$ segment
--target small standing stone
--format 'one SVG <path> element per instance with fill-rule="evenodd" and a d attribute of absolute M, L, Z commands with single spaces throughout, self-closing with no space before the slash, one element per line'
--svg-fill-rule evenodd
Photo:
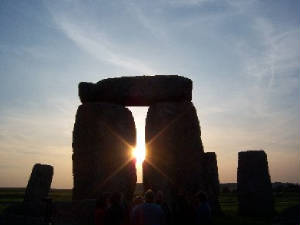
<path fill-rule="evenodd" d="M 26 188 L 24 200 L 24 202 L 39 202 L 43 200 L 43 198 L 47 197 L 49 192 L 52 180 L 53 174 L 53 168 L 51 165 L 35 164 L 32 170 L 32 172 Z"/>
<path fill-rule="evenodd" d="M 215 152 L 207 152 L 203 154 L 202 167 L 203 165 L 202 174 L 204 187 L 203 190 L 207 195 L 209 201 L 213 212 L 217 214 L 221 212 L 221 210 L 219 202 L 219 191 L 220 189 L 218 172 L 217 159 Z"/>
<path fill-rule="evenodd" d="M 177 174 L 176 178 L 177 178 L 176 186 L 180 188 L 179 190 L 184 192 L 186 196 L 190 199 L 190 203 L 192 204 L 194 199 L 195 194 L 200 191 L 206 194 L 207 198 L 213 214 L 221 214 L 221 209 L 219 201 L 219 189 L 220 189 L 218 172 L 217 159 L 215 152 L 209 152 L 201 154 L 201 158 L 194 161 L 187 155 L 183 157 L 191 166 L 187 165 L 183 167 L 178 167 Z"/>
<path fill-rule="evenodd" d="M 261 150 L 257 151 L 251 151 L 239 152 L 238 159 L 237 187 L 238 194 L 239 208 L 239 213 L 243 215 L 266 215 L 274 213 L 274 207 L 272 191 L 272 186 L 268 168 L 267 156 L 265 152 Z"/>

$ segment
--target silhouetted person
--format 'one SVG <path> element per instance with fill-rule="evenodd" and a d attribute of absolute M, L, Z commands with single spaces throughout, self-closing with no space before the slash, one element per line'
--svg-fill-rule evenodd
<path fill-rule="evenodd" d="M 134 223 L 133 222 L 133 213 L 135 210 L 135 208 L 144 203 L 144 200 L 142 196 L 136 196 L 133 201 L 131 206 L 130 219 L 130 224 Z"/>
<path fill-rule="evenodd" d="M 139 205 L 134 208 L 132 214 L 132 224 L 135 225 L 163 225 L 164 223 L 164 215 L 163 211 L 160 206 L 154 203 L 154 195 L 153 191 L 149 189 L 149 190 L 146 191 L 145 196 L 145 203 Z"/>
<path fill-rule="evenodd" d="M 211 209 L 206 196 L 203 192 L 198 192 L 195 196 L 195 225 L 204 225 L 211 224 Z"/>
<path fill-rule="evenodd" d="M 133 199 L 132 209 L 133 209 L 137 206 L 145 202 L 144 201 L 144 200 L 142 196 L 136 196 L 134 200 Z"/>
<path fill-rule="evenodd" d="M 106 222 L 104 222 L 108 225 L 121 225 L 124 221 L 124 216 L 125 218 L 124 211 L 124 210 L 121 204 L 121 194 L 117 192 L 115 192 L 111 197 L 110 201 L 111 205 L 108 209 L 107 212 Z"/>
<path fill-rule="evenodd" d="M 106 216 L 107 202 L 107 198 L 106 200 L 105 196 L 101 195 L 97 200 L 96 202 L 95 219 L 95 224 L 98 225 L 104 225 L 105 223 Z"/>
<path fill-rule="evenodd" d="M 164 198 L 163 192 L 162 191 L 158 191 L 156 195 L 156 204 L 158 204 L 162 209 L 164 213 L 165 221 L 166 224 L 170 224 L 171 223 L 170 218 L 171 220 L 171 215 L 170 210 L 167 203 L 166 202 Z"/>

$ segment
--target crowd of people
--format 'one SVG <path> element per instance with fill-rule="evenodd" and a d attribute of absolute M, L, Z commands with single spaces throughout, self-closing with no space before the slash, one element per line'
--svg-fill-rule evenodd
<path fill-rule="evenodd" d="M 150 189 L 145 192 L 144 196 L 136 196 L 129 206 L 122 198 L 122 194 L 117 192 L 110 195 L 101 195 L 97 200 L 95 214 L 95 224 L 98 225 L 186 225 L 204 225 L 211 224 L 211 209 L 204 193 L 200 192 L 195 195 L 192 203 L 186 201 L 185 197 L 179 195 L 170 208 L 164 198 L 163 191 L 158 191 L 155 193 Z"/>

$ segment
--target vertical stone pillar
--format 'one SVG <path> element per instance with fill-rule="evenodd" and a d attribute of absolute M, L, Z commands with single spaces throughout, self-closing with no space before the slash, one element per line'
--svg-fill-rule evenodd
<path fill-rule="evenodd" d="M 203 180 L 202 182 L 204 187 L 203 188 L 203 189 L 207 194 L 208 199 L 213 210 L 213 212 L 217 214 L 221 212 L 221 210 L 219 202 L 219 196 L 220 188 L 218 172 L 217 159 L 216 154 L 213 152 L 206 152 L 208 153 L 204 153 L 202 163 L 202 171 L 201 176 Z"/>
<path fill-rule="evenodd" d="M 274 208 L 272 192 L 272 186 L 268 168 L 267 156 L 264 151 L 260 150 L 261 151 L 251 151 L 239 152 L 238 157 L 237 187 L 239 207 L 240 214 L 247 215 L 262 215 L 271 214 L 274 212 Z"/>
<path fill-rule="evenodd" d="M 53 174 L 53 167 L 49 165 L 39 164 L 35 164 L 33 168 L 25 191 L 24 202 L 38 203 L 42 201 L 44 199 L 43 198 L 47 197 L 49 192 L 52 180 Z"/>
<path fill-rule="evenodd" d="M 77 111 L 76 120 L 74 125 L 73 138 L 73 175 L 74 179 L 73 196 L 73 200 L 80 200 L 84 199 L 95 198 L 102 192 L 113 192 L 115 191 L 122 192 L 127 200 L 131 200 L 135 188 L 136 180 L 136 172 L 134 160 L 132 158 L 132 149 L 135 145 L 136 137 L 136 133 L 134 121 L 131 112 L 123 106 L 114 104 L 102 103 L 87 103 L 79 106 Z"/>
<path fill-rule="evenodd" d="M 143 166 L 143 177 L 144 189 L 152 188 L 154 191 L 158 190 L 162 190 L 165 194 L 167 198 L 172 199 L 172 196 L 180 193 L 190 197 L 198 191 L 200 187 L 201 179 L 198 178 L 201 171 L 201 161 L 203 153 L 203 149 L 200 130 L 199 123 L 195 108 L 191 102 L 163 102 L 151 105 L 148 110 L 146 121 L 146 128 L 145 133 L 147 153 Z"/>

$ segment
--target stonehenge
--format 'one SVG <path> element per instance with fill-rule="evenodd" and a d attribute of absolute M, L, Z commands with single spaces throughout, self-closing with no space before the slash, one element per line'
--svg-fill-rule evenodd
<path fill-rule="evenodd" d="M 25 192 L 24 198 L 24 202 L 37 203 L 41 202 L 45 197 L 47 197 L 49 192 L 53 176 L 53 167 L 49 165 L 41 164 L 35 164 L 33 167 L 27 186 Z"/>
<path fill-rule="evenodd" d="M 136 136 L 135 125 L 131 113 L 125 106 L 149 106 L 146 120 L 145 135 L 147 152 L 143 167 L 143 177 L 144 189 L 162 190 L 170 204 L 172 199 L 179 194 L 185 194 L 187 200 L 192 201 L 195 194 L 199 191 L 207 192 L 208 198 L 212 205 L 214 212 L 219 211 L 218 199 L 219 189 L 219 183 L 217 163 L 215 153 L 205 153 L 203 147 L 201 139 L 201 132 L 196 110 L 192 102 L 192 80 L 176 75 L 158 75 L 154 76 L 147 76 L 108 78 L 95 83 L 80 82 L 79 87 L 79 97 L 82 103 L 78 108 L 73 133 L 73 174 L 74 178 L 73 199 L 80 200 L 94 198 L 100 193 L 108 191 L 122 191 L 128 200 L 133 194 L 136 181 L 136 171 L 130 150 L 135 146 Z"/>
<path fill-rule="evenodd" d="M 274 205 L 272 193 L 272 186 L 268 167 L 267 154 L 262 150 L 257 151 L 249 151 L 239 152 L 238 157 L 237 185 L 239 209 L 239 213 L 243 215 L 269 215 L 274 213 Z"/>
<path fill-rule="evenodd" d="M 192 102 L 192 83 L 190 79 L 175 75 L 157 76 L 151 76 L 111 78 L 100 81 L 95 84 L 83 82 L 79 84 L 79 94 L 82 104 L 78 106 L 74 125 L 72 145 L 73 151 L 72 158 L 73 164 L 72 168 L 74 185 L 72 192 L 72 202 L 57 201 L 53 206 L 52 201 L 48 196 L 53 176 L 53 167 L 49 165 L 38 164 L 34 165 L 25 191 L 24 200 L 20 205 L 14 205 L 7 211 L 7 215 L 14 211 L 18 213 L 16 219 L 32 224 L 31 220 L 35 218 L 42 218 L 50 207 L 55 208 L 54 220 L 56 224 L 94 224 L 94 220 L 97 198 L 101 195 L 110 196 L 114 192 L 120 192 L 127 207 L 133 198 L 137 179 L 135 160 L 132 155 L 132 151 L 136 144 L 136 128 L 132 112 L 125 106 L 149 106 L 146 118 L 145 131 L 145 138 L 147 153 L 142 167 L 143 171 L 143 182 L 144 190 L 151 189 L 155 192 L 162 191 L 170 210 L 172 224 L 184 224 L 177 220 L 176 214 L 183 213 L 183 208 L 190 213 L 195 205 L 195 197 L 198 192 L 205 192 L 213 214 L 222 214 L 219 199 L 220 186 L 218 170 L 217 157 L 216 152 L 205 152 L 201 138 L 201 130 L 196 110 Z M 237 183 L 238 210 L 241 215 L 252 216 L 268 216 L 274 214 L 274 205 L 272 193 L 272 187 L 266 153 L 262 150 L 240 151 L 238 155 Z M 188 213 L 180 216 L 190 219 L 192 214 Z"/>

